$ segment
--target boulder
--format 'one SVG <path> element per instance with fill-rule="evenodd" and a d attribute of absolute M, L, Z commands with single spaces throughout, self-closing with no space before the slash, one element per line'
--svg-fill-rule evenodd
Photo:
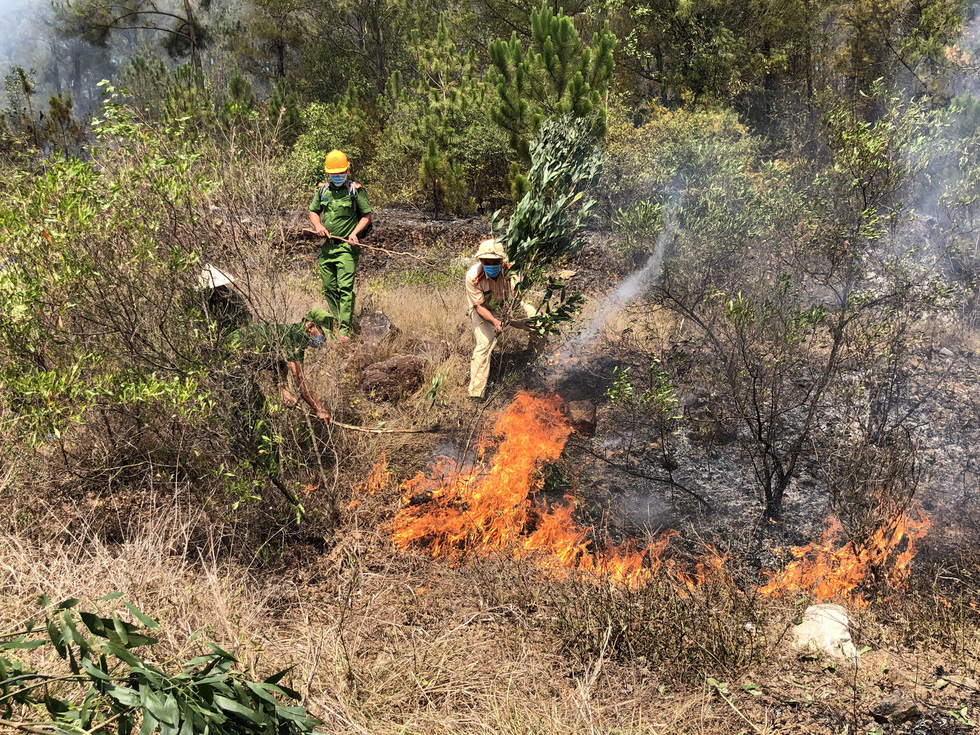
<path fill-rule="evenodd" d="M 564 405 L 564 412 L 575 431 L 587 436 L 591 436 L 595 433 L 596 425 L 596 405 L 590 401 L 570 401 Z"/>
<path fill-rule="evenodd" d="M 883 698 L 872 713 L 875 720 L 880 723 L 900 724 L 914 720 L 918 720 L 921 716 L 921 712 L 916 703 L 903 692 L 895 691 Z"/>
<path fill-rule="evenodd" d="M 382 343 L 386 339 L 394 334 L 397 330 L 387 317 L 382 312 L 373 312 L 362 315 L 358 321 L 358 331 L 361 342 L 370 346 L 376 346 Z"/>
<path fill-rule="evenodd" d="M 381 362 L 370 365 L 363 370 L 360 389 L 367 395 L 382 400 L 392 401 L 416 390 L 421 384 L 423 374 L 421 358 L 410 355 L 396 355 Z"/>
<path fill-rule="evenodd" d="M 827 604 L 809 606 L 804 613 L 802 623 L 791 629 L 791 646 L 802 654 L 820 654 L 856 665 L 860 662 L 857 650 L 853 643 L 849 629 L 849 619 L 846 611 L 841 605 Z"/>

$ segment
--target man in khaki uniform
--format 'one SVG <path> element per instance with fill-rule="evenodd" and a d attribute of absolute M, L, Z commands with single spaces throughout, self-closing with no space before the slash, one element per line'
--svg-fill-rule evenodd
<path fill-rule="evenodd" d="M 468 305 L 467 313 L 473 326 L 476 343 L 471 361 L 471 373 L 468 396 L 475 399 L 482 399 L 489 378 L 491 353 L 498 336 L 503 332 L 504 324 L 500 319 L 508 319 L 508 312 L 516 306 L 524 312 L 521 318 L 507 320 L 508 325 L 527 331 L 526 319 L 536 315 L 536 309 L 528 303 L 519 302 L 514 291 L 516 276 L 510 272 L 510 265 L 505 262 L 505 252 L 501 243 L 492 238 L 481 242 L 476 253 L 477 262 L 466 272 L 465 283 Z"/>

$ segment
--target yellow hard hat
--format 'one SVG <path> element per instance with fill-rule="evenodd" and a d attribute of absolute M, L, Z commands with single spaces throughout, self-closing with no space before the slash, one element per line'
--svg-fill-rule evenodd
<path fill-rule="evenodd" d="M 335 149 L 326 154 L 324 165 L 325 172 L 329 174 L 339 174 L 347 171 L 350 165 L 346 155 L 340 150 Z"/>

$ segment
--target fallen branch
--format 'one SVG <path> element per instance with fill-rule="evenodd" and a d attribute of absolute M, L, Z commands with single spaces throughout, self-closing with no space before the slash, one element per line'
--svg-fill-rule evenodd
<path fill-rule="evenodd" d="M 330 425 L 337 426 L 344 429 L 366 433 L 379 434 L 406 434 L 429 433 L 439 431 L 440 425 L 437 421 L 425 428 L 411 429 L 387 428 L 371 428 L 347 424 L 335 420 L 331 420 Z"/>

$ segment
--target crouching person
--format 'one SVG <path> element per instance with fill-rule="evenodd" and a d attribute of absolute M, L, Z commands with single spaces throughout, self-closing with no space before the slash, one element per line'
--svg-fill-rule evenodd
<path fill-rule="evenodd" d="M 465 278 L 465 286 L 468 303 L 468 316 L 474 329 L 475 345 L 471 362 L 469 396 L 473 399 L 482 399 L 488 382 L 492 350 L 506 325 L 529 332 L 526 320 L 538 314 L 534 307 L 520 300 L 515 292 L 516 276 L 510 272 L 510 265 L 506 263 L 505 251 L 501 243 L 492 238 L 480 243 L 476 254 L 477 262 L 468 271 Z M 531 344 L 533 348 L 540 348 L 542 339 L 532 335 Z M 511 315 L 511 311 L 519 311 L 516 318 Z"/>
<path fill-rule="evenodd" d="M 287 384 L 287 375 L 291 375 L 300 396 L 324 423 L 330 423 L 332 417 L 312 391 L 303 369 L 304 355 L 306 348 L 321 348 L 325 342 L 324 327 L 330 324 L 331 316 L 323 309 L 313 309 L 299 322 L 292 324 L 274 324 L 258 323 L 246 325 L 232 332 L 224 342 L 224 347 L 234 354 L 244 357 L 255 369 L 273 369 L 284 404 L 290 407 L 297 405 L 298 400 Z M 252 380 L 253 392 L 258 388 Z"/>

